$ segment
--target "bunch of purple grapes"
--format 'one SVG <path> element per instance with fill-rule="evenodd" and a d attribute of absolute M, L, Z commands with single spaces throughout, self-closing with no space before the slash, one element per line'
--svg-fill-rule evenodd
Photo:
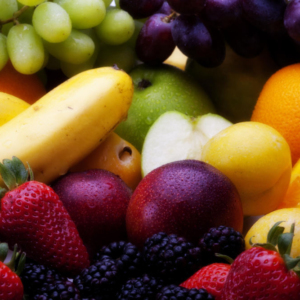
<path fill-rule="evenodd" d="M 139 59 L 143 62 L 154 65 L 161 63 L 170 56 L 176 46 L 187 56 L 205 67 L 217 67 L 225 60 L 226 43 L 239 55 L 248 58 L 257 57 L 266 46 L 275 61 L 282 66 L 300 61 L 300 0 L 119 0 L 120 7 L 128 12 L 135 19 L 147 18 L 139 34 L 136 44 L 136 52 Z"/>

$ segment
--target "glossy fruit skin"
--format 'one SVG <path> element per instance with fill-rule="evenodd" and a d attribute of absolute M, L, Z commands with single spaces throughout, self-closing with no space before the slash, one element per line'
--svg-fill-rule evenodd
<path fill-rule="evenodd" d="M 9 267 L 4 264 L 4 263 L 0 262 L 0 275 L 1 279 L 0 292 L 0 299 L 11 300 L 22 300 L 23 298 L 23 285 L 20 278 L 12 271 L 11 271 Z"/>
<path fill-rule="evenodd" d="M 246 299 L 273 299 L 271 300 L 284 299 L 295 300 L 300 299 L 300 280 L 294 271 L 287 269 L 279 253 L 271 250 L 267 250 L 261 247 L 254 247 L 239 255 L 233 263 L 227 277 L 221 296 L 221 300 Z"/>
<path fill-rule="evenodd" d="M 64 82 L 41 98 L 22 113 L 0 127 L 0 137 L 10 144 L 0 148 L 0 160 L 15 156 L 21 160 L 29 163 L 34 173 L 35 180 L 49 184 L 62 175 L 67 173 L 68 169 L 87 155 L 97 147 L 122 120 L 126 118 L 133 94 L 133 87 L 132 80 L 128 74 L 118 69 L 110 67 L 104 67 L 84 71 Z M 2 178 L 0 184 L 3 184 Z"/>
<path fill-rule="evenodd" d="M 246 249 L 252 248 L 249 242 L 251 237 L 253 243 L 267 243 L 267 236 L 269 231 L 275 222 L 284 221 L 279 225 L 285 228 L 283 232 L 289 232 L 292 224 L 295 223 L 294 237 L 290 255 L 294 258 L 300 255 L 300 208 L 286 208 L 282 209 L 278 209 L 268 214 L 263 216 L 254 223 L 245 235 Z"/>
<path fill-rule="evenodd" d="M 134 92 L 131 105 L 128 111 L 128 118 L 118 126 L 115 131 L 118 135 L 132 144 L 136 147 L 138 151 L 141 151 L 146 134 L 150 127 L 159 116 L 166 111 L 175 110 L 194 117 L 214 111 L 214 107 L 209 99 L 199 84 L 183 71 L 173 66 L 163 64 L 162 66 L 152 67 L 142 64 L 133 69 L 129 74 L 133 80 L 134 88 Z"/>
<path fill-rule="evenodd" d="M 289 183 L 291 174 L 292 164 L 290 147 L 282 135 L 272 127 L 259 122 L 240 122 L 232 125 L 220 132 L 208 141 L 203 147 L 202 156 L 203 161 L 212 165 L 226 175 L 235 185 L 239 193 L 243 206 L 243 211 L 245 216 L 263 215 L 275 210 L 286 193 Z"/>
<path fill-rule="evenodd" d="M 102 246 L 114 241 L 123 240 L 126 238 L 125 216 L 128 204 L 132 193 L 130 188 L 117 176 L 107 170 L 94 169 L 81 172 L 69 173 L 54 182 L 52 186 L 54 190 L 58 195 L 75 224 L 82 239 L 88 250 L 91 255 Z"/>
<path fill-rule="evenodd" d="M 67 211 L 64 207 L 57 194 L 48 186 L 42 183 L 35 181 L 28 181 L 12 191 L 6 193 L 1 200 L 0 227 L 0 236 L 11 245 L 18 244 L 28 257 L 40 263 L 59 270 L 60 272 L 70 274 L 77 273 L 90 264 L 87 251 L 79 235 L 75 225 Z"/>
<path fill-rule="evenodd" d="M 171 55 L 175 48 L 175 44 L 172 36 L 171 29 L 171 20 L 167 21 L 168 17 L 163 14 L 154 14 L 146 21 L 139 34 L 137 39 L 135 48 L 136 52 L 138 58 L 145 63 L 153 65 L 157 65 L 161 63 L 165 60 Z"/>
<path fill-rule="evenodd" d="M 214 263 L 209 265 L 202 268 L 179 286 L 181 286 L 189 289 L 194 288 L 201 289 L 199 288 L 204 288 L 218 300 L 220 299 L 221 291 L 225 283 L 228 273 L 231 267 L 229 264 L 221 263 Z"/>
<path fill-rule="evenodd" d="M 156 233 L 161 232 L 172 233 L 184 237 L 191 242 L 197 243 L 199 239 L 209 228 L 223 224 L 232 227 L 241 232 L 243 224 L 243 214 L 240 199 L 236 189 L 228 178 L 211 166 L 203 162 L 194 160 L 183 160 L 170 163 L 162 166 L 154 170 L 144 177 L 132 195 L 128 208 L 126 218 L 127 233 L 130 241 L 138 246 L 142 246 L 146 239 Z"/>
<path fill-rule="evenodd" d="M 117 175 L 133 190 L 134 190 L 142 178 L 141 171 L 141 155 L 137 149 L 130 143 L 120 137 L 116 133 L 112 132 L 99 146 L 86 157 L 81 161 L 70 169 L 71 172 L 75 172 L 86 171 L 90 169 L 103 169 L 111 172 Z"/>
<path fill-rule="evenodd" d="M 231 48 L 227 46 L 225 60 L 219 67 L 213 68 L 206 68 L 201 66 L 194 60 L 188 60 L 185 68 L 186 72 L 193 76 L 203 88 L 210 97 L 216 108 L 217 113 L 234 123 L 244 121 L 250 120 L 254 107 L 260 92 L 267 79 L 279 68 L 266 51 L 254 58 L 250 58 L 246 59 L 236 54 Z M 244 77 L 244 81 L 239 79 Z M 218 85 L 218 89 L 214 88 Z"/>

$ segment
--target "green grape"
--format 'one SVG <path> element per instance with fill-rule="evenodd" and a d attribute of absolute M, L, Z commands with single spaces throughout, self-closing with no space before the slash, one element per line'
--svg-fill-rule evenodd
<path fill-rule="evenodd" d="M 106 8 L 104 2 L 101 0 L 54 0 L 54 2 L 62 6 L 68 13 L 72 22 L 73 28 L 78 29 L 85 29 L 94 27 L 101 23 L 105 16 L 106 12 Z"/>
<path fill-rule="evenodd" d="M 91 38 L 86 34 L 75 29 L 72 29 L 70 36 L 64 41 L 60 43 L 51 43 L 44 41 L 45 48 L 47 49 L 49 53 L 58 59 L 62 61 L 68 62 L 74 64 L 80 64 L 88 60 L 92 56 L 95 49 L 95 44 Z"/>
<path fill-rule="evenodd" d="M 106 44 L 113 45 L 118 45 L 122 44 L 128 40 L 133 35 L 135 26 L 133 18 L 125 11 L 120 9 L 114 8 L 109 8 L 104 19 L 99 25 L 94 28 L 100 40 Z"/>
<path fill-rule="evenodd" d="M 42 68 L 44 63 L 45 55 L 43 44 L 41 37 L 37 34 L 33 26 L 29 24 L 19 24 L 12 27 L 9 32 L 7 36 L 7 46 L 9 57 L 15 69 L 19 72 L 25 74 L 31 74 L 35 73 Z"/>
<path fill-rule="evenodd" d="M 144 23 L 141 22 L 137 20 L 134 20 L 135 27 L 134 32 L 130 39 L 126 42 L 130 47 L 135 48 L 137 38 L 139 34 L 142 27 L 143 27 Z"/>
<path fill-rule="evenodd" d="M 10 29 L 14 26 L 13 22 L 9 22 L 11 23 L 4 24 L 1 29 L 1 31 L 4 35 L 8 36 L 7 35 Z"/>
<path fill-rule="evenodd" d="M 112 0 L 103 0 L 104 3 L 106 7 L 109 7 L 112 2 Z"/>
<path fill-rule="evenodd" d="M 24 11 L 23 11 L 21 15 L 18 18 L 19 23 L 23 23 L 32 24 L 32 18 L 35 8 L 36 7 L 29 7 Z M 19 3 L 18 4 L 19 9 L 20 9 L 25 6 L 23 5 Z"/>
<path fill-rule="evenodd" d="M 24 5 L 29 6 L 35 6 L 40 4 L 46 1 L 47 0 L 18 0 L 18 2 Z"/>
<path fill-rule="evenodd" d="M 116 8 L 120 8 L 119 1 L 120 0 L 115 0 L 114 3 L 115 1 L 115 6 Z"/>
<path fill-rule="evenodd" d="M 62 71 L 66 76 L 70 78 L 71 77 L 78 74 L 79 73 L 93 68 L 98 55 L 99 47 L 99 43 L 96 42 L 95 45 L 95 50 L 93 54 L 87 61 L 80 64 L 73 64 L 66 62 L 61 61 L 60 66 L 60 67 Z"/>
<path fill-rule="evenodd" d="M 7 48 L 7 38 L 4 34 L 0 33 L 0 71 L 5 66 L 9 58 Z"/>
<path fill-rule="evenodd" d="M 94 67 L 97 67 L 112 66 L 115 64 L 121 69 L 125 71 L 126 72 L 130 72 L 137 64 L 137 57 L 133 48 L 132 48 L 126 44 L 122 44 L 124 45 L 111 46 L 113 45 L 102 45 L 99 51 L 98 57 Z"/>
<path fill-rule="evenodd" d="M 1 6 L 0 13 L 0 20 L 4 21 L 12 17 L 14 13 L 18 10 L 18 5 L 17 0 L 0 0 L 0 8 Z"/>
<path fill-rule="evenodd" d="M 34 27 L 37 33 L 45 40 L 51 43 L 58 43 L 62 42 L 68 38 L 71 32 L 72 28 L 71 20 L 68 14 L 64 9 L 64 8 L 57 4 L 52 2 L 46 2 L 39 5 L 35 10 L 33 14 L 32 21 Z"/>

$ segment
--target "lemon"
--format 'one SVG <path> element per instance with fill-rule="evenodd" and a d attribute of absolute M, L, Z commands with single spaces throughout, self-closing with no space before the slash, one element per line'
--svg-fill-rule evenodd
<path fill-rule="evenodd" d="M 216 135 L 206 143 L 203 149 L 202 156 L 203 161 L 212 165 L 229 177 L 236 187 L 240 195 L 243 207 L 243 211 L 245 216 L 264 215 L 276 209 L 286 192 L 289 184 L 292 167 L 290 148 L 286 141 L 279 132 L 267 125 L 257 122 L 248 121 L 235 124 L 230 126 Z"/>
<path fill-rule="evenodd" d="M 276 222 L 283 221 L 280 225 L 285 228 L 285 232 L 289 232 L 291 227 L 292 223 L 295 223 L 295 228 L 293 242 L 291 252 L 291 256 L 295 258 L 300 255 L 300 208 L 286 208 L 282 209 L 276 210 L 266 215 L 261 217 L 259 220 L 254 223 L 245 236 L 246 247 L 248 250 L 251 246 L 249 241 L 252 236 L 252 243 L 264 243 L 267 241 L 267 237 L 268 233 L 271 228 Z"/>

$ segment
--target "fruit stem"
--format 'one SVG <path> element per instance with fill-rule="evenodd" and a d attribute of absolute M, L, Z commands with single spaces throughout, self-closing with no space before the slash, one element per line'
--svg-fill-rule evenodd
<path fill-rule="evenodd" d="M 142 90 L 143 90 L 148 87 L 152 85 L 150 81 L 146 79 L 142 79 L 138 84 L 138 88 Z"/>
<path fill-rule="evenodd" d="M 24 6 L 20 9 L 14 13 L 12 17 L 6 20 L 1 21 L 0 19 L 0 27 L 1 29 L 2 25 L 12 22 L 14 22 L 15 25 L 19 24 L 19 23 L 18 19 L 20 15 L 26 11 L 29 7 L 29 6 L 24 5 L 26 6 Z"/>
<path fill-rule="evenodd" d="M 175 19 L 176 19 L 177 15 L 178 17 L 178 12 L 177 14 L 174 10 L 170 15 L 167 16 L 162 18 L 162 21 L 166 23 L 169 23 Z"/>

